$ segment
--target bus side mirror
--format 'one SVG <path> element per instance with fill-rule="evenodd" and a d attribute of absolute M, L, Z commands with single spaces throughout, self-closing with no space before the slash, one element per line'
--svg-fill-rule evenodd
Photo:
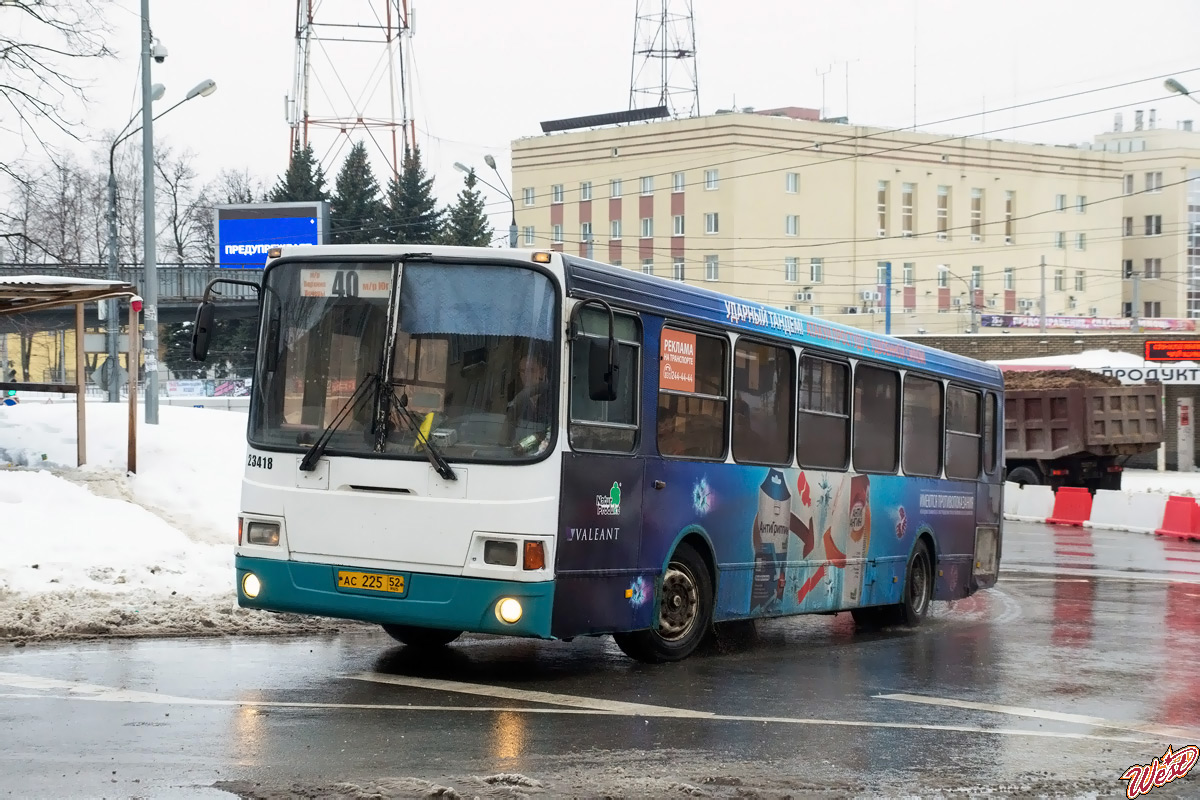
<path fill-rule="evenodd" d="M 212 302 L 206 301 L 201 303 L 198 309 L 192 335 L 191 347 L 193 361 L 205 362 L 208 354 L 215 313 L 215 306 Z"/>
<path fill-rule="evenodd" d="M 612 402 L 616 399 L 615 377 L 617 368 L 610 358 L 612 352 L 609 342 L 593 339 L 589 343 L 588 371 L 589 379 L 589 396 L 592 401 Z"/>

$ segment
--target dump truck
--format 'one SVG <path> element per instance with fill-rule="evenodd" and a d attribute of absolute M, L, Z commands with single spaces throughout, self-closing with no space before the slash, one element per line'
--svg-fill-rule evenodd
<path fill-rule="evenodd" d="M 1163 442 L 1162 385 L 1122 386 L 1117 379 L 1084 370 L 1005 371 L 1005 449 L 1007 480 L 1022 485 L 1075 486 L 1096 489 L 1120 489 L 1124 463 L 1132 456 L 1155 451 Z"/>

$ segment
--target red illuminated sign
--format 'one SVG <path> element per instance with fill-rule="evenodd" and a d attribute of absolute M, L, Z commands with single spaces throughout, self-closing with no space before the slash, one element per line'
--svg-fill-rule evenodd
<path fill-rule="evenodd" d="M 1200 361 L 1200 340 L 1162 340 L 1158 341 L 1145 341 L 1144 359 L 1148 361 L 1165 361 L 1169 362 L 1186 361 Z"/>

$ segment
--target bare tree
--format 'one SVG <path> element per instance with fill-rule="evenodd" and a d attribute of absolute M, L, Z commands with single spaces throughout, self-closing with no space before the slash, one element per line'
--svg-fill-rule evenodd
<path fill-rule="evenodd" d="M 85 83 L 78 75 L 84 71 L 83 62 L 112 55 L 102 37 L 107 31 L 101 13 L 108 0 L 0 0 L 0 106 L 11 110 L 13 125 L 9 130 L 21 136 L 23 143 L 32 138 L 46 151 L 51 150 L 46 135 L 56 131 L 77 140 L 82 138 L 78 122 L 68 117 L 69 100 L 85 101 Z M 0 173 L 18 180 L 22 177 L 13 169 L 11 160 L 0 159 Z"/>
<path fill-rule="evenodd" d="M 158 189 L 163 201 L 161 205 L 165 214 L 164 226 L 170 237 L 170 256 L 178 264 L 194 263 L 201 255 L 205 222 L 203 210 L 199 207 L 196 186 L 197 174 L 193 166 L 194 154 L 190 151 L 185 151 L 177 157 L 169 147 L 158 147 L 155 152 L 155 169 L 162 181 Z"/>

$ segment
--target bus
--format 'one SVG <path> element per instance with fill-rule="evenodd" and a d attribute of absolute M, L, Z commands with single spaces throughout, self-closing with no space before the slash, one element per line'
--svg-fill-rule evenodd
<path fill-rule="evenodd" d="M 979 361 L 558 251 L 395 245 L 320 245 L 271 249 L 261 277 L 257 349 L 236 549 L 236 591 L 241 607 L 373 622 L 408 647 L 443 647 L 465 632 L 557 639 L 610 634 L 628 657 L 651 663 L 685 659 L 722 623 L 805 613 L 850 612 L 858 625 L 919 624 L 934 601 L 961 599 L 997 581 L 1002 539 L 1003 380 L 999 369 Z M 193 358 L 204 361 L 212 335 L 217 279 L 206 289 L 193 332 Z"/>

